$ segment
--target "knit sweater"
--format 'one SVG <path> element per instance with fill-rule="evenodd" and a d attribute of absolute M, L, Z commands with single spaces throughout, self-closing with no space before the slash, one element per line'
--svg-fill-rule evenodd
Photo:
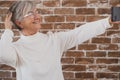
<path fill-rule="evenodd" d="M 108 17 L 104 19 L 92 22 L 87 23 L 79 27 L 69 31 L 63 32 L 52 33 L 52 32 L 45 34 L 37 32 L 36 34 L 29 36 L 25 36 L 21 34 L 20 38 L 18 41 L 14 42 L 11 41 L 14 39 L 12 39 L 14 35 L 13 34 L 12 30 L 6 29 L 2 35 L 1 37 L 0 44 L 0 63 L 8 65 L 13 67 L 16 69 L 17 79 L 18 80 L 64 80 L 61 64 L 61 59 L 63 52 L 77 45 L 78 45 L 91 38 L 101 34 L 105 32 L 106 29 L 111 27 L 108 21 Z"/>

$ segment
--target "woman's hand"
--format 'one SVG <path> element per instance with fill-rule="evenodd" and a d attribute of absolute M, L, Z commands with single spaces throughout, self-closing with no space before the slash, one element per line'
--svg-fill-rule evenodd
<path fill-rule="evenodd" d="M 12 29 L 11 19 L 12 15 L 12 13 L 8 13 L 5 18 L 5 23 L 4 21 L 5 29 Z"/>

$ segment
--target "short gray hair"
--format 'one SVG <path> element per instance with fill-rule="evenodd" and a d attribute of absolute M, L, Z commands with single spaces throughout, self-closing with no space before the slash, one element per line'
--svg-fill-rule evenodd
<path fill-rule="evenodd" d="M 20 30 L 22 29 L 15 23 L 16 20 L 21 21 L 23 17 L 27 12 L 35 7 L 35 4 L 31 1 L 17 1 L 13 3 L 10 7 L 8 11 L 8 12 L 12 12 L 12 15 L 11 20 L 13 24 L 13 27 L 15 27 Z"/>

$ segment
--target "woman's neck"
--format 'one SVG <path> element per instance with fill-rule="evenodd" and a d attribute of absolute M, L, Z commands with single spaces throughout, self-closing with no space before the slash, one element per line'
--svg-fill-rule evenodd
<path fill-rule="evenodd" d="M 22 30 L 21 32 L 24 36 L 28 36 L 36 34 L 38 31 L 30 30 Z"/>

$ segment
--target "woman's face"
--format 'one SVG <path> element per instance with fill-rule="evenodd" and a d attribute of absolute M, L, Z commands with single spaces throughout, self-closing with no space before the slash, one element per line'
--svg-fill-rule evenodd
<path fill-rule="evenodd" d="M 41 28 L 40 22 L 41 24 L 41 18 L 39 13 L 38 15 L 38 12 L 36 8 L 33 9 L 27 12 L 28 13 L 24 15 L 23 18 L 20 23 L 20 27 L 22 27 L 22 30 L 30 30 L 28 31 L 33 30 L 31 31 L 36 30 L 34 31 L 38 30 L 37 31 Z"/>

